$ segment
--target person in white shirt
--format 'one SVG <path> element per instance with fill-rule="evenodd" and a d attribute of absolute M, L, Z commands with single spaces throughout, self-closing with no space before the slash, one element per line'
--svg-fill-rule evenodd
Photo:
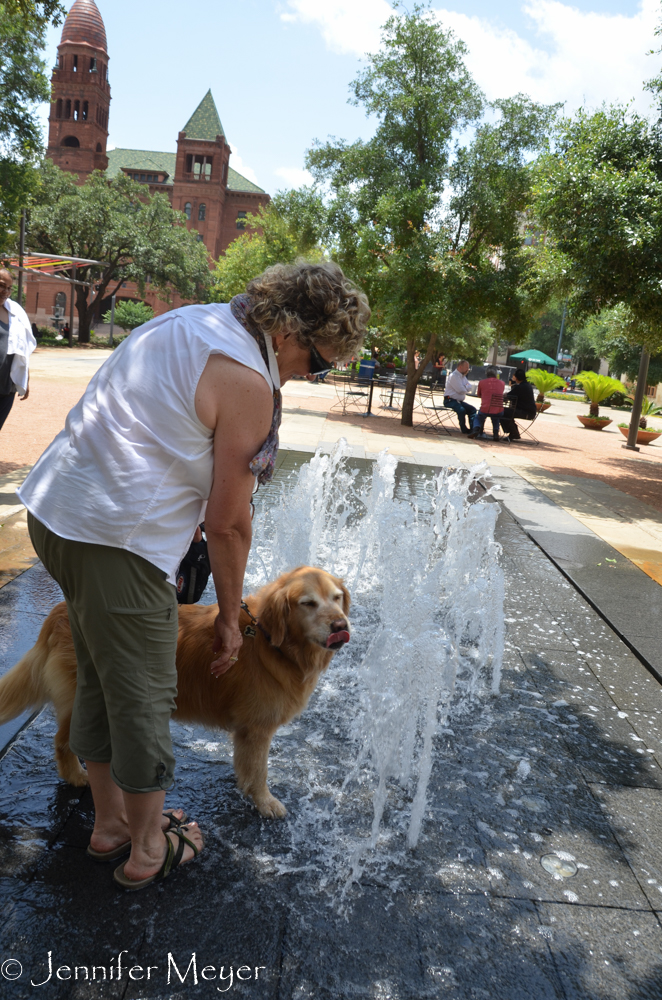
<path fill-rule="evenodd" d="M 13 285 L 12 273 L 4 269 L 0 269 L 0 430 L 4 424 L 11 410 L 17 392 L 22 400 L 27 400 L 29 393 L 29 358 L 36 346 L 28 316 L 20 305 L 9 298 Z"/>
<path fill-rule="evenodd" d="M 466 402 L 465 397 L 472 387 L 466 376 L 470 367 L 469 361 L 461 360 L 447 380 L 445 390 L 444 405 L 454 410 L 457 414 L 461 432 L 467 435 L 471 433 L 471 426 L 473 415 L 477 412 L 474 406 Z M 469 416 L 469 425 L 467 425 L 467 416 Z"/>
<path fill-rule="evenodd" d="M 219 609 L 209 647 L 209 671 L 217 676 L 234 667 L 243 640 L 239 620 L 243 583 L 252 534 L 250 503 L 255 484 L 267 482 L 274 471 L 282 409 L 281 385 L 294 375 L 311 378 L 360 351 L 371 312 L 366 298 L 331 261 L 272 266 L 229 303 L 184 306 L 156 317 L 132 332 L 98 370 L 61 431 L 30 472 L 18 495 L 28 510 L 28 526 L 36 553 L 64 591 L 77 659 L 77 688 L 70 729 L 69 749 L 85 760 L 95 808 L 95 824 L 87 854 L 100 861 L 130 856 L 114 873 L 115 882 L 128 889 L 141 889 L 199 854 L 204 843 L 199 827 L 176 811 L 163 813 L 165 791 L 173 785 L 175 763 L 169 727 L 176 696 L 177 570 L 203 518 Z"/>

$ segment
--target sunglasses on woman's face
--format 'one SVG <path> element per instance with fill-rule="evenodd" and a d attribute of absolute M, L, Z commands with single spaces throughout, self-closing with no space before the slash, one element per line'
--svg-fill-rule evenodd
<path fill-rule="evenodd" d="M 324 358 L 312 344 L 309 349 L 310 356 L 309 371 L 309 375 L 318 375 L 328 371 L 333 367 L 333 363 Z"/>

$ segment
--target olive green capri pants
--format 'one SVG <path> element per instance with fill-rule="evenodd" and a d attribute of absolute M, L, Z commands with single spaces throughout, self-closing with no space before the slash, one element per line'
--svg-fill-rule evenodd
<path fill-rule="evenodd" d="M 70 749 L 84 760 L 110 764 L 112 778 L 121 789 L 132 794 L 169 789 L 173 782 L 174 766 L 169 724 L 177 693 L 176 656 L 177 634 L 177 605 L 174 586 L 166 582 L 164 573 L 141 557 L 121 549 L 60 538 L 28 512 L 28 525 L 33 545 L 45 568 L 61 587 L 65 597 L 77 661 L 77 685 L 70 730 Z"/>

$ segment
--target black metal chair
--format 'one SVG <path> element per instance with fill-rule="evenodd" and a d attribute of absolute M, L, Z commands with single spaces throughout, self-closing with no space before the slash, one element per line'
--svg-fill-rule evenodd
<path fill-rule="evenodd" d="M 528 435 L 532 444 L 538 445 L 540 442 L 533 433 L 531 429 L 540 412 L 537 408 L 535 415 L 530 419 L 520 416 L 515 419 L 514 415 L 515 409 L 512 404 L 512 400 L 505 400 L 503 416 L 514 422 L 520 434 L 519 438 L 514 440 L 522 440 Z M 523 426 L 516 421 L 525 421 L 527 426 Z"/>
<path fill-rule="evenodd" d="M 444 405 L 444 389 L 433 385 L 423 385 L 419 383 L 417 393 L 417 406 L 429 426 L 425 429 L 427 433 L 431 431 L 436 432 L 443 430 L 450 436 L 451 432 L 446 423 L 452 424 L 455 411 Z"/>
<path fill-rule="evenodd" d="M 540 410 L 536 409 L 536 412 L 533 418 L 529 421 L 527 421 L 527 426 L 522 428 L 518 425 L 518 430 L 520 430 L 520 436 L 519 440 L 523 440 L 525 436 L 529 436 L 533 445 L 540 445 L 539 439 L 536 438 L 531 429 L 533 425 L 540 415 Z M 526 418 L 517 418 L 523 420 Z"/>
<path fill-rule="evenodd" d="M 348 411 L 365 412 L 368 406 L 371 380 L 349 373 L 332 372 L 325 378 L 325 384 L 333 384 L 336 392 L 336 400 L 329 409 L 333 410 L 339 410 L 344 414 Z"/>
<path fill-rule="evenodd" d="M 406 378 L 399 375 L 394 372 L 386 374 L 382 372 L 378 377 L 378 383 L 380 387 L 380 408 L 390 410 L 401 410 L 403 402 L 406 385 Z"/>

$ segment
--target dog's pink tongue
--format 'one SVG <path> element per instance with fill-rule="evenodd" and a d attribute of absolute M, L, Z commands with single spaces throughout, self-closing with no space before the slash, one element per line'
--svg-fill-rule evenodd
<path fill-rule="evenodd" d="M 344 630 L 331 634 L 328 638 L 326 644 L 327 648 L 335 644 L 340 643 L 348 643 L 350 640 L 350 635 L 348 631 Z"/>

